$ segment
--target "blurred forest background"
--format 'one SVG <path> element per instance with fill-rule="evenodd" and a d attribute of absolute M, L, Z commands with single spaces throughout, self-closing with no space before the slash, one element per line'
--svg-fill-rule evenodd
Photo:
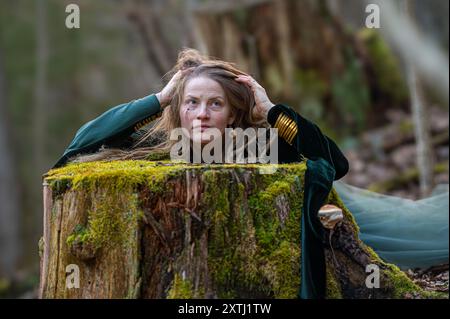
<path fill-rule="evenodd" d="M 351 172 L 342 180 L 349 184 L 383 193 L 415 199 L 429 195 L 437 184 L 448 184 L 449 132 L 448 93 L 449 2 L 445 0 L 413 0 L 383 1 L 343 0 L 254 0 L 247 1 L 154 0 L 0 0 L 0 297 L 35 298 L 39 271 L 39 239 L 42 235 L 42 175 L 51 168 L 68 145 L 79 127 L 113 106 L 157 92 L 162 88 L 164 75 L 171 69 L 181 48 L 192 47 L 216 57 L 234 62 L 252 74 L 266 89 L 272 101 L 289 105 L 321 127 L 322 131 L 336 141 L 349 159 Z M 381 29 L 370 29 L 365 27 L 367 3 L 380 3 Z M 66 29 L 66 6 L 72 2 L 80 6 L 81 29 Z"/>

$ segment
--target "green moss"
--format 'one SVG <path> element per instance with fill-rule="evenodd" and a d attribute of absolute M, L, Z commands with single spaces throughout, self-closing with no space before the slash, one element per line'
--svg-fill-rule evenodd
<path fill-rule="evenodd" d="M 100 162 L 80 163 L 70 164 L 64 167 L 53 170 L 46 174 L 45 180 L 53 188 L 62 188 L 57 185 L 69 185 L 72 189 L 77 190 L 81 189 L 86 191 L 93 190 L 99 187 L 120 191 L 142 185 L 146 185 L 155 192 L 164 191 L 164 181 L 182 171 L 182 164 L 173 164 L 168 161 L 155 162 L 145 161 L 111 161 L 109 162 Z"/>
<path fill-rule="evenodd" d="M 370 257 L 370 262 L 379 265 L 384 275 L 385 280 L 384 285 L 393 290 L 393 297 L 398 299 L 403 298 L 408 295 L 417 295 L 423 298 L 441 298 L 444 296 L 438 293 L 425 291 L 408 278 L 406 274 L 400 270 L 397 266 L 387 263 L 379 257 L 379 256 L 371 247 L 366 245 L 360 240 L 360 244 L 369 255 Z M 359 232 L 359 228 L 353 216 L 344 205 L 335 190 L 333 189 L 328 198 L 328 202 L 342 208 L 345 216 L 349 221 L 351 221 L 357 232 Z M 331 274 L 328 274 L 329 270 L 327 268 L 327 296 L 335 296 L 326 298 L 341 298 L 342 296 L 340 292 L 339 284 Z"/>
<path fill-rule="evenodd" d="M 147 156 L 146 160 L 151 161 L 157 161 L 166 160 L 170 160 L 170 153 L 166 152 L 152 152 Z"/>
<path fill-rule="evenodd" d="M 425 291 L 415 284 L 397 266 L 387 263 L 379 257 L 377 253 L 369 246 L 365 245 L 361 240 L 360 244 L 369 255 L 370 257 L 370 262 L 379 265 L 385 278 L 385 281 L 384 285 L 393 290 L 393 298 L 405 298 L 406 295 L 419 295 L 425 298 L 440 298 L 439 294 L 427 292 Z M 328 202 L 342 208 L 347 219 L 351 221 L 357 231 L 359 232 L 359 228 L 353 216 L 343 204 L 334 188 L 329 197 Z M 327 271 L 327 294 L 329 293 L 340 298 L 338 292 L 338 284 L 332 276 L 328 274 L 328 268 Z"/>
<path fill-rule="evenodd" d="M 290 188 L 292 181 L 292 176 L 288 176 L 291 178 L 291 181 L 286 180 L 280 181 L 276 181 L 269 185 L 265 190 L 261 192 L 260 197 L 260 199 L 264 201 L 265 202 L 269 201 L 269 202 L 274 200 L 277 196 L 284 194 L 288 194 L 290 192 Z"/>
<path fill-rule="evenodd" d="M 93 206 L 88 212 L 88 220 L 87 225 L 77 225 L 72 234 L 67 237 L 66 241 L 67 245 L 71 246 L 75 243 L 91 243 L 94 249 L 98 249 L 102 247 L 111 247 L 115 245 L 123 245 L 128 243 L 131 238 L 134 238 L 133 233 L 136 229 L 136 225 L 142 217 L 143 213 L 137 206 L 137 194 L 132 193 L 130 189 L 128 192 L 116 193 L 111 193 L 107 191 L 103 193 L 96 192 L 95 195 L 99 200 L 94 202 Z"/>
<path fill-rule="evenodd" d="M 389 263 L 387 269 L 383 270 L 383 273 L 388 279 L 386 283 L 393 291 L 393 298 L 400 299 L 404 298 L 408 294 L 415 294 L 424 295 L 424 291 L 411 280 L 407 277 L 405 273 L 400 270 L 397 266 L 390 264 Z"/>
<path fill-rule="evenodd" d="M 70 246 L 76 242 L 83 243 L 88 241 L 89 237 L 89 233 L 87 229 L 87 228 L 82 225 L 78 224 L 72 234 L 67 237 L 66 242 L 67 245 Z"/>
<path fill-rule="evenodd" d="M 204 179 L 216 186 L 205 189 L 203 200 L 205 205 L 214 216 L 209 238 L 209 256 L 208 265 L 220 297 L 225 298 L 233 297 L 236 291 L 244 292 L 251 291 L 280 298 L 295 298 L 298 291 L 300 277 L 299 273 L 300 249 L 298 244 L 300 236 L 300 220 L 302 200 L 301 192 L 305 167 L 304 163 L 288 167 L 280 167 L 275 174 L 265 175 L 255 174 L 246 182 L 252 186 L 245 188 L 242 183 L 232 183 L 230 188 L 212 188 L 223 185 L 235 175 L 228 172 L 222 174 L 209 172 Z M 285 207 L 284 215 L 280 221 L 278 202 L 283 204 L 290 203 L 290 207 Z M 218 219 L 217 212 L 229 211 Z M 236 168 L 236 176 L 241 172 Z"/>
<path fill-rule="evenodd" d="M 69 245 L 76 243 L 91 243 L 95 248 L 124 245 L 134 238 L 138 223 L 144 213 L 139 208 L 138 190 L 144 187 L 153 192 L 165 192 L 169 179 L 186 173 L 187 168 L 201 169 L 204 188 L 199 202 L 202 224 L 208 226 L 208 269 L 218 296 L 224 298 L 249 295 L 271 296 L 277 298 L 296 298 L 300 284 L 300 224 L 306 163 L 280 165 L 274 174 L 246 174 L 247 170 L 258 169 L 261 165 L 238 164 L 218 165 L 174 164 L 169 162 L 123 161 L 74 164 L 48 173 L 46 180 L 52 187 L 62 180 L 72 191 L 83 192 L 87 197 L 95 198 L 87 209 L 86 224 L 77 225 L 65 242 Z M 435 297 L 439 295 L 425 292 L 418 287 L 397 268 L 384 263 L 373 250 L 367 247 L 372 261 L 380 265 L 390 289 L 395 289 L 395 298 L 403 298 L 405 294 L 417 292 L 422 296 Z M 195 298 L 204 296 L 204 287 L 194 289 L 191 281 L 176 274 L 167 294 L 168 298 Z M 341 289 L 332 269 L 327 269 L 327 298 L 342 298 Z M 359 229 L 352 215 L 345 207 L 334 188 L 329 194 L 328 202 L 342 208 L 345 216 L 353 225 L 356 233 Z M 129 296 L 139 292 L 139 284 L 135 285 Z M 193 253 L 198 257 L 200 253 L 197 248 Z"/>
<path fill-rule="evenodd" d="M 300 284 L 300 249 L 298 245 L 284 240 L 274 252 L 268 257 L 266 266 L 263 268 L 265 273 L 266 278 L 268 278 L 274 294 L 274 298 L 295 299 L 297 296 Z"/>
<path fill-rule="evenodd" d="M 204 194 L 203 194 L 205 202 L 214 203 L 214 205 L 209 207 L 214 208 L 209 212 L 212 213 L 212 218 L 214 222 L 219 223 L 224 221 L 228 218 L 228 214 L 230 209 L 230 204 L 228 199 L 229 193 L 228 185 L 229 179 L 223 174 L 228 174 L 219 171 L 213 170 L 204 171 L 202 176 L 204 184 L 206 185 L 206 189 Z M 204 206 L 208 209 L 208 206 Z"/>
<path fill-rule="evenodd" d="M 60 196 L 66 192 L 71 186 L 71 181 L 68 179 L 58 179 L 53 181 L 51 186 L 53 199 L 54 198 L 56 198 Z"/>
<path fill-rule="evenodd" d="M 329 299 L 343 299 L 341 286 L 340 285 L 335 275 L 334 274 L 334 270 L 328 265 L 327 264 L 326 271 L 326 298 Z"/>
<path fill-rule="evenodd" d="M 386 263 L 382 261 L 370 247 L 369 250 L 380 262 L 381 267 L 383 268 L 382 273 L 385 278 L 384 285 L 388 288 L 393 290 L 392 298 L 397 299 L 419 298 L 432 299 L 448 299 L 448 293 L 432 292 L 426 291 L 415 283 L 402 271 L 395 265 Z"/>
<path fill-rule="evenodd" d="M 167 299 L 190 299 L 194 298 L 193 286 L 191 282 L 188 280 L 182 279 L 180 275 L 176 274 L 175 275 L 170 288 L 167 294 Z"/>
<path fill-rule="evenodd" d="M 230 220 L 235 216 L 230 216 L 230 204 L 229 200 L 230 192 L 224 184 L 229 182 L 230 177 L 227 173 L 211 170 L 203 173 L 202 177 L 206 187 L 202 196 L 202 207 L 205 207 L 206 218 L 211 221 L 212 228 L 209 237 L 209 267 L 214 275 L 216 282 L 228 282 L 232 280 L 235 269 L 233 269 L 238 261 L 235 259 L 237 255 L 232 249 L 230 243 L 231 238 L 237 235 L 238 225 L 231 225 Z"/>
<path fill-rule="evenodd" d="M 179 166 L 166 163 L 159 163 L 144 161 L 114 161 L 112 162 L 99 162 L 70 164 L 65 167 L 50 171 L 46 176 L 45 180 L 52 189 L 56 189 L 58 193 L 63 189 L 69 188 L 74 191 L 82 192 L 87 196 L 96 199 L 89 210 L 87 218 L 87 225 L 79 225 L 66 239 L 66 244 L 71 245 L 75 242 L 83 243 L 87 242 L 97 248 L 119 244 L 126 244 L 132 237 L 136 223 L 142 218 L 143 212 L 138 209 L 138 196 L 135 190 L 140 186 L 145 185 L 155 193 L 165 192 L 165 181 L 182 171 Z"/>
<path fill-rule="evenodd" d="M 257 164 L 213 164 L 209 165 L 184 163 L 174 163 L 169 160 L 156 161 L 130 160 L 128 161 L 103 161 L 83 163 L 73 163 L 63 167 L 51 170 L 44 176 L 46 181 L 52 189 L 58 188 L 64 190 L 68 187 L 74 190 L 80 189 L 84 190 L 93 189 L 97 187 L 104 187 L 120 191 L 125 188 L 144 185 L 155 191 L 164 191 L 164 183 L 169 179 L 175 177 L 179 174 L 184 174 L 186 169 L 193 168 L 200 168 L 206 171 L 211 170 L 220 170 L 226 168 L 233 168 L 240 169 L 245 165 L 245 169 L 258 169 L 265 165 Z M 278 167 L 283 168 L 289 167 L 289 164 L 279 164 Z"/>
<path fill-rule="evenodd" d="M 38 246 L 39 257 L 42 258 L 43 255 L 45 242 L 43 237 L 42 237 L 39 239 Z"/>
<path fill-rule="evenodd" d="M 110 245 L 127 243 L 128 240 L 134 237 L 132 233 L 136 230 L 136 223 L 141 219 L 143 215 L 142 211 L 138 210 L 137 203 L 137 195 L 126 192 L 121 194 L 115 194 L 111 197 L 110 194 L 105 194 L 105 197 L 110 198 L 116 198 L 116 201 L 105 200 L 99 205 L 89 212 L 88 223 L 88 228 L 89 232 L 87 236 L 89 241 L 97 248 L 104 246 Z"/>
<path fill-rule="evenodd" d="M 205 201 L 213 203 L 208 206 L 214 208 L 211 212 L 212 219 L 220 225 L 229 219 L 230 204 L 228 187 L 226 186 L 230 179 L 229 170 L 222 170 L 227 167 L 238 171 L 242 169 L 243 164 L 210 165 L 179 163 L 175 164 L 169 161 L 152 162 L 148 161 L 102 161 L 104 162 L 75 163 L 51 171 L 46 174 L 45 180 L 53 190 L 60 194 L 69 190 L 81 192 L 96 199 L 89 210 L 87 224 L 74 231 L 65 241 L 70 245 L 76 241 L 81 243 L 88 242 L 92 244 L 97 248 L 126 242 L 127 238 L 132 238 L 130 231 L 133 231 L 135 223 L 142 217 L 142 213 L 138 209 L 137 188 L 144 186 L 154 193 L 162 193 L 166 191 L 166 182 L 179 174 L 185 174 L 185 170 L 189 168 L 202 168 L 206 185 L 226 185 L 219 189 L 210 189 L 205 192 Z M 283 182 L 274 184 L 267 191 L 265 195 L 267 199 L 271 196 L 282 191 L 287 191 L 287 184 Z M 217 231 L 227 231 L 232 238 L 241 229 L 235 225 Z M 245 187 L 241 183 L 233 192 L 233 196 L 242 197 Z M 262 165 L 256 164 L 245 164 L 245 169 L 259 169 Z M 285 169 L 288 165 L 279 165 L 280 169 Z M 225 238 L 218 234 L 217 238 Z"/>
<path fill-rule="evenodd" d="M 126 299 L 139 299 L 141 295 L 142 278 L 140 277 L 139 277 L 134 285 L 131 285 L 127 294 Z"/>

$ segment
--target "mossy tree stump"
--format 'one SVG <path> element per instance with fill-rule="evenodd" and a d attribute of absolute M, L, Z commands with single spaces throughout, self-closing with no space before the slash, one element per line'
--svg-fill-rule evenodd
<path fill-rule="evenodd" d="M 158 162 L 140 161 L 117 161 L 73 164 L 49 172 L 44 179 L 44 233 L 41 250 L 41 270 L 40 297 L 45 298 L 297 298 L 300 282 L 300 221 L 306 163 L 280 165 L 274 174 L 262 174 L 259 169 L 264 165 L 222 165 L 176 164 L 165 161 Z M 327 202 L 343 208 L 345 218 L 336 228 L 331 237 L 332 250 L 327 249 L 327 298 L 402 298 L 413 295 L 427 296 L 396 267 L 385 263 L 369 248 L 358 239 L 358 230 L 351 214 L 345 207 L 333 188 Z M 380 269 L 380 289 L 370 289 L 365 286 L 367 264 L 377 264 Z M 66 268 L 75 264 L 79 270 L 79 289 L 68 286 Z"/>

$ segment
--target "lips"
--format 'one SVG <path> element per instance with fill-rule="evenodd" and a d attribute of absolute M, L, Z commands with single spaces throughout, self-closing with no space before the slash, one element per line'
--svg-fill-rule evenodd
<path fill-rule="evenodd" d="M 202 125 L 200 126 L 194 127 L 194 130 L 198 130 L 203 131 L 211 127 L 207 125 Z"/>

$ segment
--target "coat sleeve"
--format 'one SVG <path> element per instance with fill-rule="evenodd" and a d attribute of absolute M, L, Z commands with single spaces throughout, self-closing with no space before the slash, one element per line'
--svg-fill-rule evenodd
<path fill-rule="evenodd" d="M 271 126 L 278 129 L 278 134 L 280 138 L 281 142 L 279 146 L 279 152 L 284 152 L 287 154 L 297 154 L 296 158 L 304 157 L 312 159 L 320 157 L 328 161 L 334 168 L 336 172 L 335 177 L 335 181 L 346 175 L 349 169 L 349 165 L 348 161 L 334 141 L 322 133 L 319 127 L 296 112 L 288 106 L 281 104 L 277 104 L 269 110 L 267 120 Z"/>
<path fill-rule="evenodd" d="M 109 146 L 114 146 L 129 137 L 143 126 L 158 118 L 163 112 L 156 95 L 152 94 L 143 98 L 116 106 L 110 109 L 98 117 L 83 125 L 77 132 L 74 138 L 61 157 L 53 167 L 56 168 L 65 165 L 70 157 L 78 155 L 97 151 L 102 145 Z"/>

